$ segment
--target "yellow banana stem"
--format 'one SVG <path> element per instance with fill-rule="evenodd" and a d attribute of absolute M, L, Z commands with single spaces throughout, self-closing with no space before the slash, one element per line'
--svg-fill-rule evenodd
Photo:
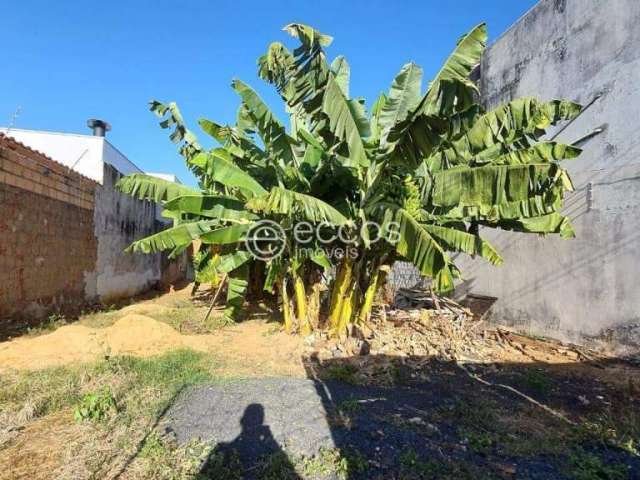
<path fill-rule="evenodd" d="M 283 312 L 284 328 L 286 333 L 291 333 L 292 325 L 292 321 L 289 296 L 287 290 L 286 278 L 287 277 L 283 276 L 280 283 L 280 291 L 282 299 L 283 308 Z"/>
<path fill-rule="evenodd" d="M 355 309 L 357 301 L 356 292 L 357 289 L 355 285 L 352 285 L 349 292 L 343 301 L 338 323 L 337 322 L 336 328 L 334 333 L 340 337 L 345 337 L 347 333 L 347 327 L 351 321 L 352 316 Z"/>
<path fill-rule="evenodd" d="M 316 329 L 319 328 L 320 316 L 320 306 L 321 286 L 321 282 L 315 282 L 312 286 L 309 294 L 307 298 L 307 304 L 308 308 L 307 315 L 312 329 Z"/>
<path fill-rule="evenodd" d="M 345 298 L 348 293 L 348 288 L 351 282 L 353 262 L 350 258 L 345 258 L 338 271 L 335 283 L 333 288 L 333 292 L 329 314 L 329 325 L 332 331 L 337 332 L 342 310 L 342 305 L 346 298 Z"/>
<path fill-rule="evenodd" d="M 358 323 L 362 324 L 366 323 L 369 319 L 370 314 L 379 284 L 380 270 L 376 269 L 374 273 L 370 279 L 370 282 L 365 293 L 364 301 L 360 309 L 358 317 Z"/>
<path fill-rule="evenodd" d="M 300 334 L 305 335 L 305 336 L 310 334 L 312 329 L 307 316 L 306 301 L 306 295 L 304 283 L 300 275 L 294 272 L 294 290 L 297 309 L 297 316 L 300 327 Z"/>

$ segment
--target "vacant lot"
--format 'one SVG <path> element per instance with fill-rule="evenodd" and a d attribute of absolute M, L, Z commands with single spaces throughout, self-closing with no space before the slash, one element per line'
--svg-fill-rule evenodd
<path fill-rule="evenodd" d="M 267 313 L 256 312 L 253 319 L 236 325 L 202 324 L 207 305 L 191 302 L 183 291 L 119 309 L 88 315 L 68 325 L 58 318 L 49 331 L 36 331 L 0 345 L 0 478 L 216 478 L 299 478 L 416 479 L 441 478 L 540 478 L 611 479 L 640 478 L 639 440 L 640 434 L 639 370 L 627 362 L 611 360 L 545 363 L 523 354 L 505 361 L 461 364 L 427 356 L 388 355 L 313 357 L 303 338 L 282 334 Z"/>

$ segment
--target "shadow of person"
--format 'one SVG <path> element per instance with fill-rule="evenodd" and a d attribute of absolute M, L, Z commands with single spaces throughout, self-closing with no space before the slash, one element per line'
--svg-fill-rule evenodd
<path fill-rule="evenodd" d="M 242 432 L 231 442 L 219 443 L 208 457 L 201 470 L 199 478 L 204 478 L 220 480 L 227 479 L 257 479 L 265 477 L 286 480 L 296 480 L 300 479 L 287 455 L 274 438 L 269 426 L 264 424 L 264 409 L 262 405 L 253 403 L 247 406 L 240 421 Z"/>

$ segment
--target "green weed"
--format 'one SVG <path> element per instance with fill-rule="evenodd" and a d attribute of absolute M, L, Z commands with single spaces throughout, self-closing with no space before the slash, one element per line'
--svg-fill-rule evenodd
<path fill-rule="evenodd" d="M 601 458 L 593 454 L 580 449 L 572 453 L 569 459 L 569 467 L 571 478 L 578 480 L 623 480 L 628 478 L 628 467 L 619 464 L 615 465 L 605 463 Z"/>
<path fill-rule="evenodd" d="M 104 386 L 99 392 L 94 392 L 85 394 L 76 406 L 74 410 L 74 419 L 77 421 L 101 421 L 105 419 L 112 413 L 117 411 L 116 403 L 112 393 L 108 386 Z"/>
<path fill-rule="evenodd" d="M 354 365 L 348 364 L 344 364 L 342 365 L 332 365 L 327 368 L 325 375 L 328 378 L 345 382 L 353 384 L 357 383 L 356 380 L 356 376 L 358 369 Z"/>

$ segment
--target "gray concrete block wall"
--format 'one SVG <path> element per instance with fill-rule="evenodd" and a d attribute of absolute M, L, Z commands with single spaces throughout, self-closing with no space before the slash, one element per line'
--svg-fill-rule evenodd
<path fill-rule="evenodd" d="M 622 351 L 640 349 L 640 158 L 640 3 L 636 0 L 543 0 L 488 48 L 481 66 L 481 91 L 488 108 L 518 97 L 535 96 L 545 99 L 566 98 L 588 105 L 599 92 L 601 97 L 593 102 L 580 117 L 559 134 L 556 140 L 571 143 L 603 126 L 605 131 L 582 142 L 583 154 L 578 159 L 566 161 L 577 191 L 567 197 L 565 213 L 573 218 L 577 239 L 567 240 L 484 229 L 481 233 L 496 246 L 505 259 L 503 267 L 491 267 L 478 259 L 458 261 L 466 280 L 457 289 L 458 296 L 470 291 L 499 298 L 493 309 L 492 320 L 530 333 L 544 335 L 582 344 L 604 345 Z"/>
<path fill-rule="evenodd" d="M 128 297 L 145 291 L 158 285 L 161 278 L 161 254 L 125 253 L 124 249 L 135 241 L 157 232 L 160 228 L 156 221 L 156 207 L 154 203 L 135 199 L 116 190 L 114 185 L 122 175 L 113 166 L 104 163 L 104 184 L 97 187 L 96 192 L 94 216 L 95 234 L 97 241 L 97 257 L 95 271 L 87 293 L 88 297 L 96 297 L 104 302 L 112 299 Z"/>

